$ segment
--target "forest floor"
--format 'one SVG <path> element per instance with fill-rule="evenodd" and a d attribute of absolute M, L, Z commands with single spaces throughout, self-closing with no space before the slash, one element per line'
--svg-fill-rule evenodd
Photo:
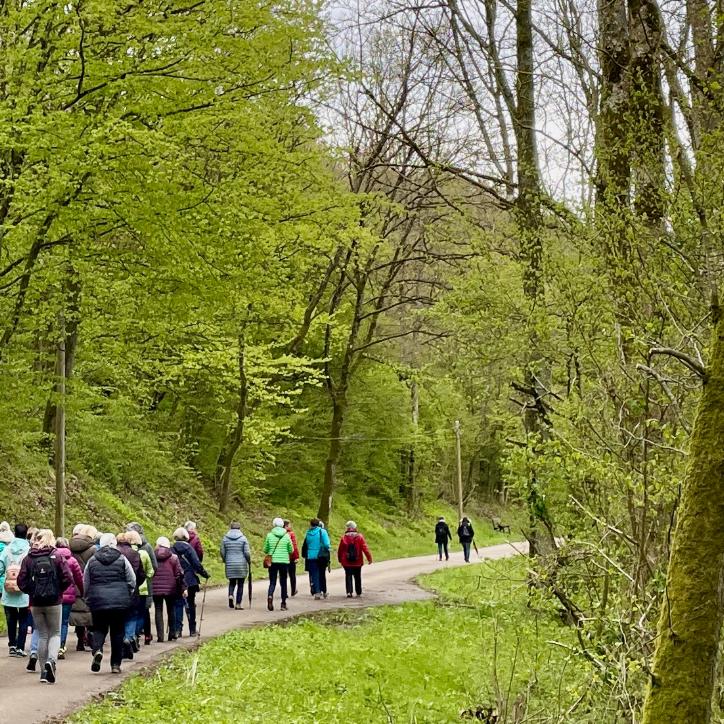
<path fill-rule="evenodd" d="M 153 644 L 142 649 L 132 662 L 124 662 L 122 676 L 112 675 L 109 670 L 109 647 L 108 643 L 101 673 L 90 673 L 90 654 L 73 651 L 74 639 L 71 631 L 68 658 L 59 663 L 55 686 L 40 686 L 37 676 L 25 672 L 26 659 L 0 658 L 0 676 L 3 706 L 0 715 L 0 722 L 21 721 L 31 722 L 60 721 L 83 704 L 118 687 L 122 680 L 131 674 L 156 665 L 166 656 L 182 647 L 191 647 L 232 630 L 274 623 L 306 614 L 342 608 L 359 608 L 397 604 L 431 598 L 433 594 L 422 589 L 413 582 L 415 577 L 444 568 L 464 565 L 462 553 L 454 552 L 449 562 L 440 562 L 432 555 L 384 561 L 364 568 L 362 597 L 349 600 L 344 594 L 342 569 L 335 569 L 328 577 L 330 594 L 327 600 L 314 601 L 306 592 L 306 576 L 301 576 L 298 596 L 289 600 L 289 612 L 279 611 L 277 590 L 276 611 L 267 612 L 265 605 L 267 579 L 255 581 L 253 604 L 250 610 L 246 601 L 244 611 L 229 610 L 225 588 L 208 588 L 200 639 L 185 637 L 177 643 Z M 525 551 L 525 544 L 507 543 L 480 549 L 481 559 L 493 560 L 512 556 Z"/>

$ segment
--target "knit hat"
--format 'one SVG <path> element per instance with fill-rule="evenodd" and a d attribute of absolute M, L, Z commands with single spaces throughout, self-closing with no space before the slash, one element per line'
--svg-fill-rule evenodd
<path fill-rule="evenodd" d="M 100 538 L 99 544 L 101 548 L 107 546 L 113 548 L 117 547 L 117 541 L 116 536 L 112 533 L 103 533 Z"/>
<path fill-rule="evenodd" d="M 169 539 L 166 537 L 162 536 L 157 539 L 156 544 L 159 547 L 163 547 L 170 548 L 171 546 Z"/>
<path fill-rule="evenodd" d="M 284 525 L 284 520 L 279 517 L 275 517 L 273 521 L 273 526 L 276 527 L 283 527 Z"/>
<path fill-rule="evenodd" d="M 357 524 L 353 521 L 349 520 L 346 524 L 346 529 L 356 531 L 357 529 Z"/>
<path fill-rule="evenodd" d="M 173 538 L 177 541 L 188 541 L 189 537 L 188 530 L 182 527 L 180 527 L 175 530 L 173 534 Z"/>

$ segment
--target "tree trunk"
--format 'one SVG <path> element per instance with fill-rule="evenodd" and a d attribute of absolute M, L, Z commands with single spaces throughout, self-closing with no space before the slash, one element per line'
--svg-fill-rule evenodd
<path fill-rule="evenodd" d="M 666 591 L 659 620 L 651 681 L 644 706 L 643 724 L 706 724 L 711 720 L 713 695 L 716 681 L 720 637 L 723 619 L 724 563 L 724 499 L 721 488 L 724 477 L 724 318 L 716 302 L 713 307 L 714 331 L 710 361 L 690 445 L 688 468 L 684 482 L 667 575 Z"/>
<path fill-rule="evenodd" d="M 347 404 L 346 392 L 335 394 L 332 399 L 333 411 L 330 429 L 330 441 L 328 455 L 325 466 L 324 480 L 317 517 L 327 525 L 331 511 L 333 494 L 336 488 L 337 476 L 337 468 L 342 448 L 341 435 Z"/>
<path fill-rule="evenodd" d="M 219 511 L 224 514 L 228 508 L 230 497 L 233 465 L 235 457 L 244 439 L 244 432 L 248 403 L 248 381 L 245 368 L 245 346 L 243 332 L 239 338 L 238 371 L 239 375 L 239 394 L 236 411 L 236 420 L 234 425 L 227 435 L 225 442 L 218 456 L 215 477 L 215 486 L 219 493 Z"/>

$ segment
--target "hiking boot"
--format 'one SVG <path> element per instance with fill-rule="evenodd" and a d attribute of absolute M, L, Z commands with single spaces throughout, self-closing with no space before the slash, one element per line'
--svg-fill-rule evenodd
<path fill-rule="evenodd" d="M 274 610 L 273 600 L 272 596 L 268 596 L 267 599 L 267 608 L 270 612 Z"/>
<path fill-rule="evenodd" d="M 93 655 L 91 666 L 91 672 L 99 672 L 101 668 L 101 664 L 103 657 L 102 651 L 95 651 Z"/>
<path fill-rule="evenodd" d="M 66 649 L 65 647 L 61 647 L 58 652 L 58 658 L 59 660 L 63 660 L 65 659 Z"/>
<path fill-rule="evenodd" d="M 122 658 L 132 660 L 133 658 L 133 651 L 131 643 L 129 639 L 124 639 L 123 641 Z"/>
<path fill-rule="evenodd" d="M 112 665 L 111 668 L 111 673 L 114 674 L 121 674 L 121 667 L 118 665 Z"/>
<path fill-rule="evenodd" d="M 280 610 L 285 611 L 287 611 L 287 606 L 286 602 L 282 602 L 280 608 Z"/>
<path fill-rule="evenodd" d="M 235 609 L 238 610 L 243 610 L 243 606 L 241 603 L 237 603 L 235 606 Z"/>
<path fill-rule="evenodd" d="M 38 656 L 36 652 L 31 652 L 28 662 L 26 666 L 26 670 L 30 672 L 36 672 L 36 667 L 38 660 Z"/>
<path fill-rule="evenodd" d="M 234 607 L 234 599 L 233 595 L 229 595 L 228 598 L 228 605 L 230 609 L 233 609 Z"/>
<path fill-rule="evenodd" d="M 55 671 L 56 673 L 56 667 L 55 662 L 49 661 L 45 664 L 43 673 L 45 674 L 45 679 L 48 684 L 54 684 L 56 680 Z"/>

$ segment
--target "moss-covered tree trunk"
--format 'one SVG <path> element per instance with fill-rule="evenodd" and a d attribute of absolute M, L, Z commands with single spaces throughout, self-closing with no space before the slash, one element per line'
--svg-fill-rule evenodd
<path fill-rule="evenodd" d="M 644 705 L 643 724 L 705 724 L 710 721 L 723 616 L 724 568 L 724 360 L 724 317 L 716 303 L 713 307 L 714 319 L 714 335 L 710 362 L 691 440 L 687 474 L 684 483 L 673 541 L 652 669 L 652 678 Z"/>

